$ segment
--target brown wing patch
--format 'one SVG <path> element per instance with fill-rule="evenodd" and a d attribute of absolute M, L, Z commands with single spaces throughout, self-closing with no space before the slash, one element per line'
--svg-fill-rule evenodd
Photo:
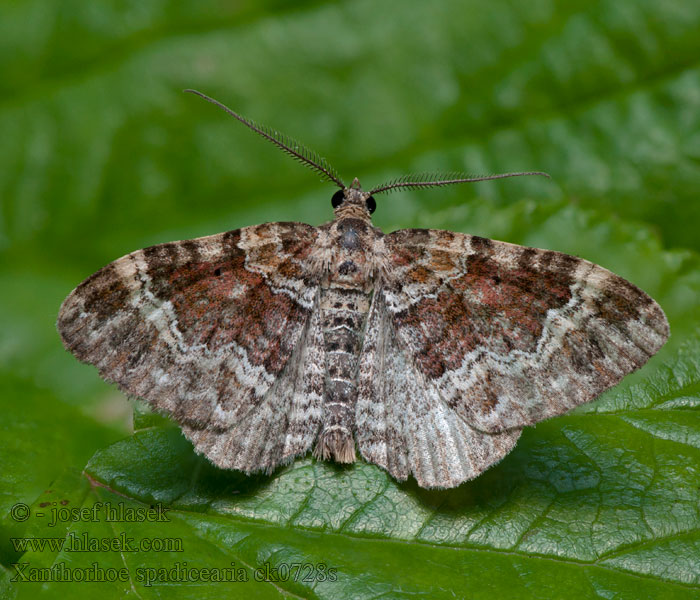
<path fill-rule="evenodd" d="M 484 431 L 494 432 L 517 428 L 560 414 L 580 403 L 590 401 L 628 373 L 640 367 L 663 345 L 668 335 L 668 324 L 661 308 L 639 288 L 593 263 L 557 252 L 524 247 L 451 232 L 433 231 L 414 237 L 409 229 L 385 236 L 390 262 L 383 291 L 398 338 L 419 370 L 439 392 L 441 397 L 472 425 Z M 432 271 L 419 279 L 411 275 L 419 269 Z M 436 253 L 441 270 L 430 269 Z"/>
<path fill-rule="evenodd" d="M 364 341 L 359 368 L 359 386 L 356 410 L 357 444 L 363 457 L 387 470 L 395 479 L 404 480 L 412 473 L 422 488 L 450 488 L 475 477 L 500 460 L 513 448 L 520 435 L 519 429 L 497 434 L 484 433 L 473 428 L 453 409 L 447 405 L 431 382 L 424 377 L 399 340 L 382 295 L 378 293 L 373 301 L 369 316 L 368 331 Z"/>
<path fill-rule="evenodd" d="M 205 423 L 224 430 L 260 403 L 291 357 L 311 312 L 318 286 L 313 274 L 300 270 L 314 242 L 317 229 L 303 224 L 271 223 L 184 242 L 163 244 L 138 251 L 115 261 L 79 285 L 62 305 L 57 324 L 65 346 L 82 360 L 98 367 L 103 378 L 116 383 L 124 392 L 144 398 L 157 409 L 173 415 L 178 421 L 200 426 Z M 273 266 L 264 260 L 273 250 L 276 258 Z M 295 280 L 304 277 L 303 285 Z"/>

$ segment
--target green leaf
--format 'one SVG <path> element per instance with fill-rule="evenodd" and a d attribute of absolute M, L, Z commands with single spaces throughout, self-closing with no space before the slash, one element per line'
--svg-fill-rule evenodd
<path fill-rule="evenodd" d="M 94 267 L 154 235 L 154 222 L 163 236 L 187 225 L 204 232 L 207 222 L 238 224 L 238 206 L 256 207 L 262 199 L 308 190 L 328 202 L 311 176 L 204 102 L 179 92 L 186 87 L 201 87 L 259 121 L 288 132 L 328 158 L 347 177 L 372 183 L 413 170 L 505 171 L 537 168 L 552 173 L 554 182 L 534 180 L 464 187 L 451 198 L 480 196 L 502 205 L 525 194 L 576 197 L 581 203 L 656 224 L 667 246 L 700 248 L 696 232 L 700 211 L 695 192 L 700 182 L 700 70 L 700 5 L 684 0 L 608 0 L 592 4 L 531 2 L 526 5 L 448 1 L 435 5 L 411 0 L 396 11 L 391 3 L 366 0 L 273 14 L 262 7 L 221 14 L 220 3 L 145 2 L 121 19 L 105 4 L 99 9 L 77 2 L 62 3 L 53 15 L 39 2 L 16 2 L 2 10 L 0 22 L 16 52 L 5 54 L 3 71 L 16 76 L 6 84 L 14 94 L 0 106 L 1 196 L 7 199 L 0 238 L 7 247 L 37 245 L 45 254 L 60 246 L 74 262 Z M 87 255 L 74 243 L 76 230 L 102 242 Z M 300 215 L 315 221 L 320 217 L 317 201 Z M 300 218 L 299 210 L 289 205 L 283 216 Z"/>
<path fill-rule="evenodd" d="M 11 536 L 24 535 L 27 524 L 25 520 L 11 518 L 10 507 L 19 503 L 34 507 L 48 498 L 53 502 L 53 491 L 63 480 L 65 489 L 73 491 L 83 488 L 85 482 L 80 480 L 80 472 L 95 449 L 115 441 L 121 437 L 116 429 L 96 422 L 80 413 L 77 409 L 63 405 L 45 391 L 34 388 L 18 378 L 5 374 L 0 381 L 0 396 L 3 400 L 1 428 L 0 461 L 2 468 L 0 492 L 0 562 L 6 565 L 21 554 L 14 551 L 9 540 Z"/>

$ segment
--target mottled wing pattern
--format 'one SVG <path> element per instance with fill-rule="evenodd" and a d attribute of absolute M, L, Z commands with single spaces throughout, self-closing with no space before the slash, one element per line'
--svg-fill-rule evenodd
<path fill-rule="evenodd" d="M 384 238 L 387 265 L 383 288 L 379 292 L 386 306 L 397 341 L 418 371 L 446 405 L 479 431 L 494 433 L 520 428 L 562 413 L 592 399 L 644 364 L 664 343 L 670 331 L 663 311 L 651 298 L 634 285 L 596 264 L 558 252 L 529 248 L 453 232 L 417 229 L 396 231 Z"/>
<path fill-rule="evenodd" d="M 308 451 L 319 428 L 323 387 L 321 332 L 318 317 L 318 284 L 306 267 L 318 233 L 314 227 L 299 223 L 270 223 L 183 242 L 167 243 L 136 251 L 111 263 L 80 284 L 62 304 L 57 324 L 65 346 L 82 361 L 95 365 L 103 378 L 116 383 L 123 392 L 146 399 L 155 409 L 174 416 L 196 447 L 219 466 L 249 471 L 272 468 Z"/>
<path fill-rule="evenodd" d="M 356 409 L 356 440 L 363 458 L 384 468 L 396 479 L 404 480 L 412 473 L 422 488 L 450 488 L 476 476 L 501 459 L 512 449 L 520 435 L 520 429 L 496 434 L 485 433 L 474 429 L 449 406 L 441 396 L 440 390 L 422 373 L 405 344 L 398 337 L 382 293 L 378 291 L 373 295 L 359 367 L 358 394 Z"/>
<path fill-rule="evenodd" d="M 320 311 L 315 307 L 284 370 L 264 395 L 244 416 L 229 427 L 221 428 L 184 423 L 182 427 L 187 437 L 193 441 L 197 450 L 207 456 L 220 467 L 240 469 L 249 472 L 261 470 L 271 472 L 277 465 L 289 462 L 296 456 L 306 453 L 314 442 L 321 424 L 323 409 L 322 401 L 325 376 L 323 337 L 321 325 Z"/>

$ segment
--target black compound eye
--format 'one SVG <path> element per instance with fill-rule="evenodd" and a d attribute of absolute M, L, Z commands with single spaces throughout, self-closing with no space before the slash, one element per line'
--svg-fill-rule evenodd
<path fill-rule="evenodd" d="M 334 209 L 339 207 L 343 202 L 345 198 L 343 190 L 339 190 L 333 194 L 331 201 L 332 205 Z"/>
<path fill-rule="evenodd" d="M 376 203 L 375 199 L 371 196 L 369 196 L 366 200 L 366 206 L 368 210 L 369 213 L 371 214 L 375 211 L 376 207 Z"/>

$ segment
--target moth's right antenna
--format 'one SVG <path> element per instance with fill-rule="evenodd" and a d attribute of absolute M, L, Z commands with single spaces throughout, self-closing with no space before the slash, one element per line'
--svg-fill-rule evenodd
<path fill-rule="evenodd" d="M 336 172 L 325 159 L 292 138 L 273 129 L 256 123 L 240 115 L 225 105 L 201 92 L 193 89 L 184 89 L 185 92 L 197 95 L 220 108 L 257 133 L 274 144 L 295 159 L 318 173 L 325 179 L 336 184 L 342 189 L 346 187 Z"/>
<path fill-rule="evenodd" d="M 484 181 L 523 176 L 543 176 L 550 178 L 546 172 L 533 171 L 527 172 L 517 172 L 505 173 L 481 176 L 472 176 L 461 173 L 423 173 L 408 175 L 404 176 L 372 189 L 369 193 L 376 194 L 403 188 L 413 189 L 425 187 L 436 187 L 464 183 Z"/>

